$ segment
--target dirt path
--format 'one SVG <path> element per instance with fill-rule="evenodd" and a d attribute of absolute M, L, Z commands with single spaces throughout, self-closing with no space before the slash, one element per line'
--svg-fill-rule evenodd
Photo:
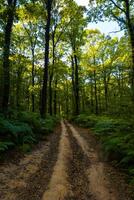
<path fill-rule="evenodd" d="M 100 149 L 98 148 L 98 144 L 94 136 L 86 129 L 75 127 L 68 123 L 62 121 L 60 126 L 57 127 L 54 133 L 47 136 L 46 140 L 40 143 L 35 150 L 25 156 L 17 163 L 3 163 L 0 167 L 0 200 L 73 200 L 133 200 L 134 198 L 128 195 L 128 186 L 123 180 L 121 175 L 114 169 L 106 163 L 105 163 L 100 155 Z"/>

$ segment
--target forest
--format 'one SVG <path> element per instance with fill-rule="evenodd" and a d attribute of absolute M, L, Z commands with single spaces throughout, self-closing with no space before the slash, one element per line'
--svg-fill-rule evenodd
<path fill-rule="evenodd" d="M 103 153 L 106 160 L 112 161 L 112 165 L 116 166 L 127 175 L 127 180 L 131 186 L 134 184 L 134 0 L 89 0 L 88 6 L 79 5 L 75 0 L 0 0 L 0 161 L 11 151 L 20 151 L 24 153 L 30 152 L 34 145 L 38 145 L 39 141 L 44 137 L 48 137 L 49 133 L 53 132 L 54 128 L 60 123 L 61 119 L 65 119 L 82 128 L 90 129 L 101 144 Z M 98 29 L 90 29 L 89 22 L 117 22 L 120 29 L 119 31 L 123 31 L 123 36 L 117 38 L 116 33 L 113 36 L 104 34 Z"/>

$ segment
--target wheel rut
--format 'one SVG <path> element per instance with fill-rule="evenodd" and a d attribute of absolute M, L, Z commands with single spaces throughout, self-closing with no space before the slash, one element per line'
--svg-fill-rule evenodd
<path fill-rule="evenodd" d="M 88 133 L 85 134 L 84 129 L 83 130 L 68 123 L 62 121 L 60 126 L 56 129 L 54 133 L 48 136 L 47 142 L 42 142 L 42 145 L 34 151 L 22 158 L 18 164 L 12 164 L 0 166 L 0 200 L 30 200 L 28 199 L 37 200 L 133 200 L 133 198 L 121 194 L 110 181 L 110 177 L 105 170 L 106 166 L 104 162 L 100 160 L 98 151 L 96 149 L 96 140 Z M 123 189 L 121 193 L 125 193 Z"/>
<path fill-rule="evenodd" d="M 68 167 L 69 167 L 69 180 L 71 187 L 72 191 L 74 191 L 72 196 L 71 199 L 65 199 L 68 200 L 79 200 L 77 199 L 84 200 L 88 200 L 92 199 L 92 196 L 89 190 L 89 182 L 87 178 L 87 176 L 85 172 L 90 163 L 90 162 L 87 157 L 87 156 L 83 151 L 82 149 L 77 142 L 77 141 L 73 136 L 71 131 L 69 127 L 68 126 L 69 138 L 70 142 L 72 151 L 72 155 L 71 160 Z"/>
<path fill-rule="evenodd" d="M 53 172 L 49 183 L 48 188 L 45 192 L 42 198 L 42 200 L 63 200 L 68 197 L 66 196 L 71 196 L 71 191 L 70 186 L 68 180 L 68 172 L 67 174 L 68 167 L 68 163 L 70 159 L 71 153 L 70 145 L 68 137 L 68 133 L 65 125 L 63 121 L 61 123 L 62 131 L 59 146 L 59 150 L 58 154 L 57 161 L 53 170 Z"/>
<path fill-rule="evenodd" d="M 28 199 L 36 200 L 40 200 L 42 196 L 45 189 L 46 189 L 53 170 L 53 168 L 57 159 L 57 155 L 61 130 L 61 126 L 57 126 L 55 130 L 55 133 L 44 137 L 47 139 L 39 144 L 36 149 L 28 154 L 27 154 L 21 159 L 19 163 L 15 164 L 10 163 L 10 162 L 5 164 L 3 163 L 0 167 L 0 200 L 30 200 Z"/>

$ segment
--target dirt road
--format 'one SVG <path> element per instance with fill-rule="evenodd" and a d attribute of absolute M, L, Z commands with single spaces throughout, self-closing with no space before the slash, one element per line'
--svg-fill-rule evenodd
<path fill-rule="evenodd" d="M 122 175 L 114 169 L 107 163 L 103 161 L 102 156 L 100 156 L 100 149 L 98 143 L 93 135 L 86 129 L 75 127 L 67 122 L 62 121 L 60 126 L 56 128 L 55 132 L 47 137 L 45 141 L 43 141 L 30 153 L 21 158 L 20 161 L 14 163 L 10 162 L 4 163 L 0 166 L 0 200 L 134 200 L 129 193 L 127 184 L 123 180 Z"/>

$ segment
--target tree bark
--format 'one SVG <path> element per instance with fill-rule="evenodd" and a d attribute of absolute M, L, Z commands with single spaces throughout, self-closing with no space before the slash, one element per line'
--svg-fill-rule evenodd
<path fill-rule="evenodd" d="M 104 74 L 104 79 L 103 77 L 104 81 L 104 86 L 105 100 L 105 111 L 109 110 L 108 109 L 108 87 L 106 73 L 105 68 L 103 72 Z"/>
<path fill-rule="evenodd" d="M 56 78 L 55 83 L 54 96 L 54 115 L 58 114 L 57 113 L 57 84 L 58 82 Z"/>
<path fill-rule="evenodd" d="M 72 82 L 72 95 L 73 93 L 72 98 L 72 107 L 73 113 L 72 114 L 76 113 L 75 112 L 75 92 L 76 94 L 75 89 L 75 82 L 74 75 L 75 71 L 74 60 L 73 56 L 71 56 L 71 60 L 72 70 L 72 76 L 71 74 Z"/>
<path fill-rule="evenodd" d="M 4 114 L 7 115 L 9 104 L 10 86 L 10 63 L 9 59 L 10 53 L 10 48 L 11 40 L 12 28 L 14 19 L 16 4 L 17 0 L 8 0 L 8 5 L 7 18 L 7 22 L 5 28 L 4 42 L 3 55 L 3 94 L 2 105 L 2 109 Z"/>
<path fill-rule="evenodd" d="M 94 69 L 94 80 L 95 94 L 95 113 L 98 114 L 98 101 L 97 88 L 96 75 L 96 71 Z"/>
<path fill-rule="evenodd" d="M 131 19 L 130 14 L 130 2 L 131 1 L 127 0 L 125 2 L 124 0 L 126 7 L 126 16 L 128 29 L 130 37 L 131 46 L 132 50 L 132 61 L 131 76 L 131 81 L 132 95 L 132 99 L 134 103 L 134 26 L 133 19 Z"/>
<path fill-rule="evenodd" d="M 79 110 L 80 112 L 79 108 L 80 104 L 79 91 L 79 73 L 78 66 L 78 62 L 76 54 L 74 55 L 75 67 L 75 115 L 79 115 Z"/>
<path fill-rule="evenodd" d="M 47 93 L 48 77 L 48 73 L 49 57 L 49 48 L 50 32 L 51 17 L 51 13 L 52 5 L 53 0 L 47 0 L 46 4 L 47 14 L 47 21 L 46 25 L 45 38 L 45 54 L 44 69 L 43 80 L 43 84 L 41 94 L 41 106 L 40 113 L 42 118 L 44 118 L 46 116 L 47 110 Z"/>
<path fill-rule="evenodd" d="M 34 93 L 35 79 L 35 59 L 34 46 L 32 49 L 32 112 L 36 111 L 35 110 L 35 98 Z"/>
<path fill-rule="evenodd" d="M 49 79 L 49 113 L 52 117 L 53 112 L 52 105 L 52 100 L 53 98 L 52 99 L 53 95 L 52 92 L 53 94 L 52 87 L 53 73 L 54 72 L 50 72 Z"/>
<path fill-rule="evenodd" d="M 52 52 L 53 56 L 53 62 L 52 71 L 50 72 L 49 79 L 49 112 L 51 116 L 53 113 L 53 108 L 52 104 L 53 100 L 53 92 L 52 88 L 53 74 L 53 69 L 54 71 L 53 67 L 54 69 L 55 59 L 55 40 L 54 42 L 55 36 L 55 29 L 52 35 L 52 42 L 53 50 L 52 48 L 53 54 Z"/>

